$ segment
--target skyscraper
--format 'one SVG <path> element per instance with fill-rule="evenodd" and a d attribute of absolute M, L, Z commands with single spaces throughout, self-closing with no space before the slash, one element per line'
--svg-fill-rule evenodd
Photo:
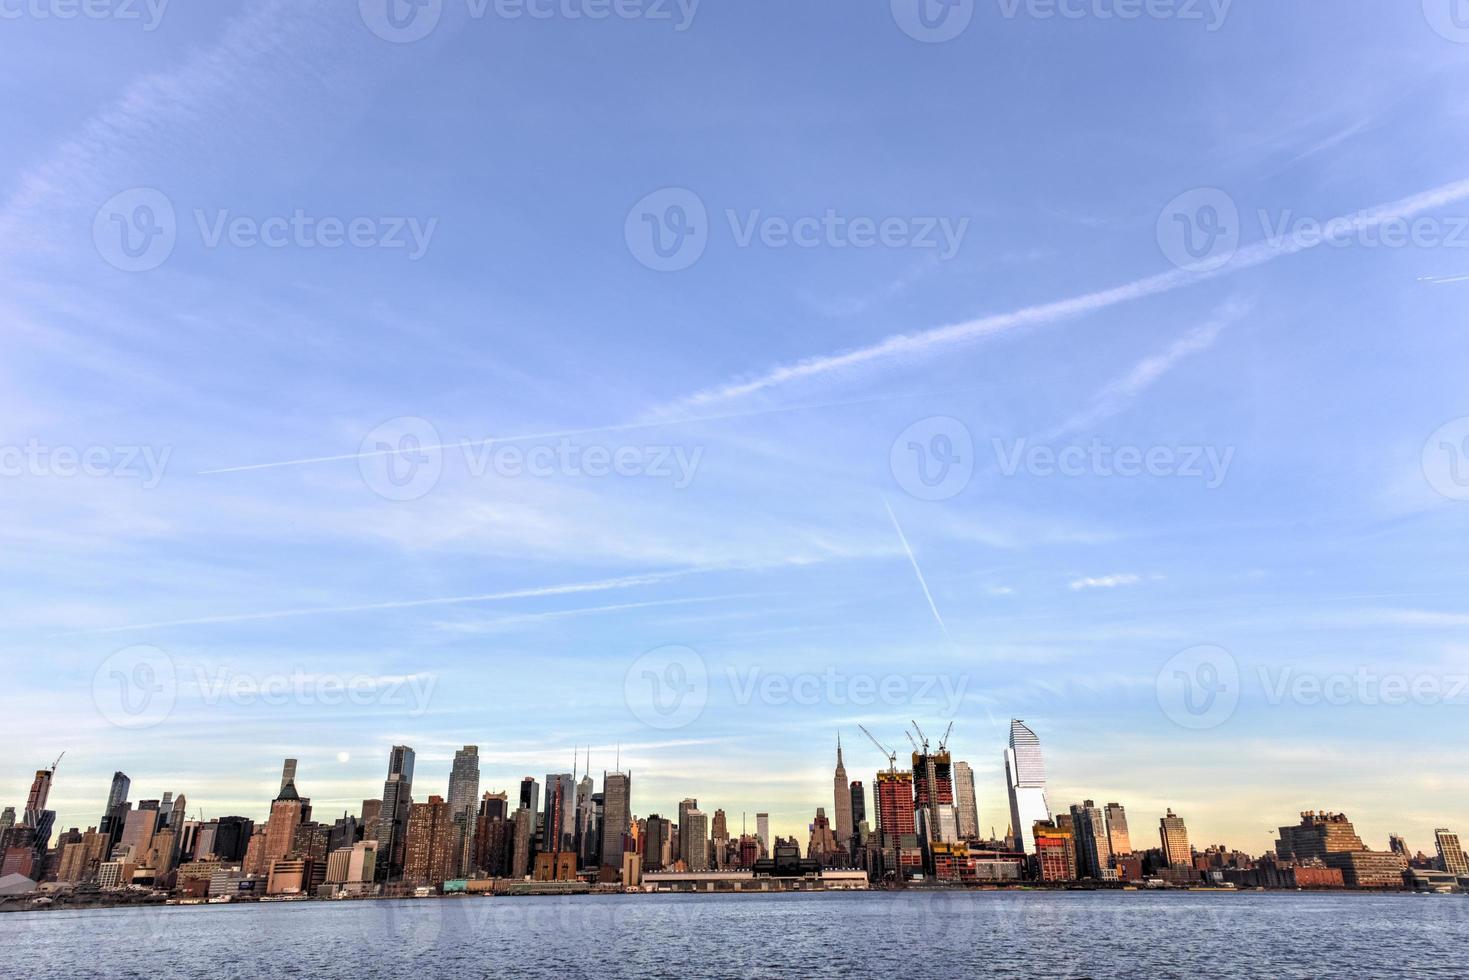
<path fill-rule="evenodd" d="M 1070 807 L 1078 861 L 1082 876 L 1096 880 L 1101 880 L 1109 876 L 1105 873 L 1111 869 L 1111 848 L 1104 815 L 1091 799 L 1081 804 L 1074 804 Z"/>
<path fill-rule="evenodd" d="M 1009 745 L 1004 755 L 1011 817 L 1012 831 L 1021 850 L 1028 854 L 1035 853 L 1033 827 L 1036 822 L 1051 820 L 1051 814 L 1046 795 L 1046 774 L 1039 739 L 1022 720 L 1012 720 Z"/>
<path fill-rule="evenodd" d="M 973 770 L 967 763 L 961 761 L 954 765 L 958 835 L 961 840 L 971 840 L 979 837 L 979 828 L 976 793 Z"/>
<path fill-rule="evenodd" d="M 876 774 L 874 797 L 877 825 L 885 870 L 901 877 L 911 876 L 922 872 L 922 852 L 916 830 L 913 774 L 907 771 L 889 770 Z"/>
<path fill-rule="evenodd" d="M 448 786 L 449 819 L 453 829 L 454 874 L 467 877 L 471 870 L 474 835 L 475 835 L 480 776 L 477 746 L 467 745 L 455 753 Z"/>
<path fill-rule="evenodd" d="M 420 887 L 437 887 L 450 877 L 453 869 L 455 829 L 450 818 L 450 806 L 441 796 L 430 796 L 427 802 L 412 805 L 405 838 L 405 857 L 402 877 L 405 882 Z"/>
<path fill-rule="evenodd" d="M 1132 849 L 1125 811 L 1123 805 L 1116 803 L 1109 803 L 1105 808 L 1105 813 L 1109 843 L 1113 856 L 1124 855 L 1132 853 Z"/>
<path fill-rule="evenodd" d="M 688 829 L 680 831 L 681 844 L 690 871 L 702 871 L 710 869 L 709 852 L 709 828 L 707 815 L 695 808 L 682 812 L 682 824 Z"/>
<path fill-rule="evenodd" d="M 1435 838 L 1440 866 L 1445 872 L 1459 876 L 1469 876 L 1469 863 L 1461 847 L 1458 835 L 1444 828 L 1440 828 L 1435 830 Z"/>
<path fill-rule="evenodd" d="M 853 815 L 850 785 L 844 764 L 839 732 L 837 742 L 837 757 L 834 775 L 834 800 L 835 838 L 839 847 L 849 851 L 855 826 Z"/>
<path fill-rule="evenodd" d="M 556 853 L 574 853 L 576 829 L 576 786 L 574 773 L 547 774 L 545 781 L 544 824 L 544 847 L 546 851 Z"/>
<path fill-rule="evenodd" d="M 269 819 L 266 826 L 265 848 L 262 859 L 267 871 L 273 862 L 294 854 L 297 829 L 310 818 L 310 801 L 300 797 L 294 782 L 295 760 L 287 760 L 279 794 L 271 805 Z"/>
<path fill-rule="evenodd" d="M 631 812 L 630 805 L 631 773 L 614 772 L 610 774 L 604 773 L 603 794 L 604 799 L 600 855 L 600 864 L 621 871 L 624 840 L 630 829 Z"/>
<path fill-rule="evenodd" d="M 412 800 L 412 785 L 415 757 L 414 749 L 400 745 L 392 747 L 379 815 L 375 872 L 379 879 L 384 881 L 402 877 L 407 824 Z"/>
<path fill-rule="evenodd" d="M 756 813 L 757 830 L 756 835 L 760 843 L 761 857 L 768 857 L 773 853 L 770 848 L 771 843 L 769 825 L 769 814 L 765 812 Z"/>
<path fill-rule="evenodd" d="M 107 838 L 106 854 L 110 855 L 112 847 L 116 845 L 126 821 L 126 815 L 129 809 L 128 796 L 130 789 L 130 778 L 120 771 L 116 771 L 113 776 L 104 813 L 98 825 L 98 831 Z"/>
<path fill-rule="evenodd" d="M 1192 866 L 1192 854 L 1186 826 L 1182 818 L 1177 816 L 1169 809 L 1165 817 L 1160 819 L 1160 839 L 1165 860 L 1172 867 L 1181 867 L 1186 868 Z"/>
<path fill-rule="evenodd" d="M 854 828 L 867 819 L 867 812 L 865 802 L 865 793 L 864 784 L 860 781 L 852 781 L 850 785 L 850 795 Z"/>
<path fill-rule="evenodd" d="M 687 798 L 680 802 L 678 809 L 679 848 L 678 858 L 684 861 L 690 870 L 693 870 L 691 848 L 691 831 L 688 821 L 688 814 L 697 811 L 698 805 L 697 799 Z M 703 835 L 707 838 L 707 832 Z"/>

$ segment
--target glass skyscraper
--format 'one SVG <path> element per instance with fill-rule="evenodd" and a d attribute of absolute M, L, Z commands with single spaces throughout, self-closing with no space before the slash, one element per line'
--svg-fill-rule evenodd
<path fill-rule="evenodd" d="M 1028 854 L 1035 853 L 1033 826 L 1036 822 L 1051 820 L 1051 814 L 1046 795 L 1046 774 L 1039 740 L 1035 733 L 1020 720 L 1012 720 L 1009 744 L 1004 756 L 1010 807 L 1012 831 L 1021 850 Z"/>

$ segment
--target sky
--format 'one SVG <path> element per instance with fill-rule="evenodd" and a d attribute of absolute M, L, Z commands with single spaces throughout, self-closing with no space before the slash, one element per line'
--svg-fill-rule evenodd
<path fill-rule="evenodd" d="M 60 827 L 95 825 L 114 769 L 131 775 L 133 800 L 185 793 L 191 814 L 265 816 L 286 756 L 322 819 L 379 795 L 391 745 L 417 749 L 416 797 L 444 792 L 454 749 L 479 745 L 484 790 L 584 765 L 632 770 L 634 812 L 672 814 L 683 797 L 804 840 L 816 806 L 830 807 L 837 736 L 851 778 L 870 782 L 888 758 L 857 726 L 906 759 L 913 724 L 975 769 L 981 826 L 1006 832 L 1003 751 L 1011 718 L 1023 718 L 1043 741 L 1052 810 L 1086 799 L 1125 804 L 1140 847 L 1172 807 L 1195 839 L 1262 853 L 1302 809 L 1345 810 L 1374 848 L 1394 832 L 1429 850 L 1433 828 L 1469 826 L 1469 776 L 1460 762 L 1469 692 L 1469 384 L 1469 108 L 1469 31 L 1448 0 L 1335 8 L 1255 0 L 1135 7 L 1106 0 L 894 0 L 890 3 L 397 0 L 104 3 L 0 2 L 0 575 L 2 803 L 22 808 L 33 771 L 65 752 L 50 801 Z"/>

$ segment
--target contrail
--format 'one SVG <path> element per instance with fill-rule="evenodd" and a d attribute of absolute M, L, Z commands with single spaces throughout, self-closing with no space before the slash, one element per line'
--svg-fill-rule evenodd
<path fill-rule="evenodd" d="M 1469 200 L 1469 178 L 1337 219 L 1324 227 L 1345 227 L 1339 236 L 1324 236 L 1314 242 L 1292 239 L 1259 242 L 1240 250 L 1229 263 L 1214 271 L 1177 269 L 1140 279 L 1117 287 L 915 333 L 894 335 L 876 344 L 839 353 L 816 356 L 771 369 L 760 376 L 703 390 L 665 407 L 668 412 L 684 411 L 753 394 L 792 382 L 838 372 L 894 357 L 923 355 L 939 348 L 957 345 L 1027 327 L 1070 319 L 1243 271 L 1345 237 L 1442 206 Z"/>
<path fill-rule="evenodd" d="M 935 603 L 915 555 L 887 499 L 883 497 L 883 502 L 901 543 L 909 558 L 934 617 L 946 637 L 951 643 L 955 642 Z"/>
<path fill-rule="evenodd" d="M 492 445 L 646 429 L 736 420 L 784 413 L 841 408 L 939 395 L 971 392 L 981 389 L 976 386 L 969 388 L 881 395 L 866 398 L 775 407 L 765 409 L 668 419 L 657 419 L 547 432 L 501 436 L 416 447 L 418 452 L 441 452 L 455 449 L 472 450 Z M 384 450 L 365 451 L 208 469 L 197 471 L 196 475 L 216 475 L 399 455 L 401 449 L 392 448 Z"/>
<path fill-rule="evenodd" d="M 723 570 L 724 566 L 708 566 L 682 570 L 577 583 L 521 589 L 488 594 L 392 601 L 338 606 L 303 608 L 211 616 L 86 630 L 57 634 L 52 638 L 116 633 L 181 626 L 204 625 L 273 620 L 308 616 L 481 603 L 606 591 L 661 583 L 705 572 Z"/>

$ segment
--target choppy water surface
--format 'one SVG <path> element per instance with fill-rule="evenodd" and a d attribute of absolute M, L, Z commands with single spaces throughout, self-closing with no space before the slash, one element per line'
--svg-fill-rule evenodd
<path fill-rule="evenodd" d="M 907 893 L 759 896 L 615 896 L 556 899 L 482 899 L 280 904 L 0 914 L 0 976 L 38 979 L 82 977 L 343 978 L 374 980 L 412 976 L 488 976 L 493 971 L 520 977 L 944 977 L 1308 977 L 1469 976 L 1469 896 L 1146 893 Z"/>

